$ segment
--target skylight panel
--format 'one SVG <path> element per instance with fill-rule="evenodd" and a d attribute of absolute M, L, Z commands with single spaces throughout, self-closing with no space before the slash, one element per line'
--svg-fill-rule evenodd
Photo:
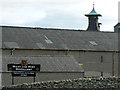
<path fill-rule="evenodd" d="M 18 44 L 15 42 L 4 42 L 5 46 L 8 48 L 19 48 Z"/>
<path fill-rule="evenodd" d="M 45 49 L 44 45 L 41 43 L 36 43 L 39 48 L 44 49 Z"/>
<path fill-rule="evenodd" d="M 50 40 L 49 39 L 45 40 L 46 42 L 46 43 L 50 44 L 54 43 Z"/>
<path fill-rule="evenodd" d="M 45 35 L 43 35 L 45 39 L 45 42 L 48 44 L 52 44 L 53 42 Z"/>
<path fill-rule="evenodd" d="M 97 43 L 93 41 L 89 41 L 90 44 L 95 45 L 99 45 Z"/>

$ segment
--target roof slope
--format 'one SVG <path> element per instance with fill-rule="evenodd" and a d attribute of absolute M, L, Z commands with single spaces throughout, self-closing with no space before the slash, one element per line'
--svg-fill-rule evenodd
<path fill-rule="evenodd" d="M 7 64 L 15 63 L 19 63 L 17 64 L 21 63 L 21 60 L 27 60 L 28 64 L 40 64 L 41 66 L 41 70 L 39 71 L 44 72 L 84 72 L 83 68 L 79 64 L 72 56 L 25 56 L 27 57 L 19 56 L 3 56 L 2 59 L 3 62 L 2 63 L 3 67 L 2 65 L 3 72 L 8 72 L 7 69 Z"/>
<path fill-rule="evenodd" d="M 2 47 L 5 48 L 22 48 L 31 49 L 35 48 L 42 49 L 59 49 L 68 50 L 66 49 L 72 50 L 70 49 L 77 50 L 101 50 L 105 51 L 110 50 L 118 50 L 117 46 L 118 42 L 118 35 L 117 33 L 107 32 L 91 32 L 87 31 L 69 30 L 56 29 L 38 28 L 33 28 L 17 27 L 13 27 L 3 26 L 2 29 L 3 44 Z"/>

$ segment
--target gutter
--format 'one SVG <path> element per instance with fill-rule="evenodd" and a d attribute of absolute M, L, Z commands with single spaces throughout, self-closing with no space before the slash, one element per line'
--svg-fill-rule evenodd
<path fill-rule="evenodd" d="M 42 50 L 47 51 L 45 50 L 58 51 L 68 51 L 68 49 L 57 49 L 55 48 L 47 49 L 33 48 L 2 48 L 2 50 L 13 50 L 11 52 L 13 53 L 14 50 Z M 89 49 L 69 49 L 69 51 L 77 51 L 90 52 L 114 52 L 118 53 L 120 51 L 118 50 L 103 50 Z"/>

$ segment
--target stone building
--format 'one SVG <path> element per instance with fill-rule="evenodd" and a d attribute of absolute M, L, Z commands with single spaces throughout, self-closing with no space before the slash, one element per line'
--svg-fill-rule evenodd
<path fill-rule="evenodd" d="M 5 85 L 19 84 L 24 83 L 28 83 L 44 81 L 51 80 L 58 80 L 73 79 L 77 78 L 84 77 L 84 71 L 83 69 L 79 64 L 74 58 L 75 57 L 69 56 L 51 56 L 47 55 L 43 56 L 45 55 L 40 56 L 36 55 L 38 56 L 4 56 L 2 57 L 4 61 L 3 60 L 3 65 L 2 69 L 3 67 L 2 76 L 2 84 Z M 36 74 L 36 76 L 35 77 L 21 76 L 15 76 L 17 75 L 11 76 L 13 75 L 12 73 L 13 71 L 12 71 L 8 71 L 8 69 L 6 65 L 13 63 L 16 64 L 21 62 L 21 60 L 27 60 L 27 63 L 34 64 L 40 64 L 41 66 L 40 71 L 35 72 Z M 15 73 L 19 73 L 20 71 L 18 72 L 14 71 L 15 72 Z M 34 71 L 32 71 L 30 72 L 34 73 Z"/>
<path fill-rule="evenodd" d="M 109 75 L 115 74 L 116 73 L 117 75 L 117 53 L 118 49 L 117 46 L 118 40 L 117 33 L 111 32 L 90 32 L 92 31 L 70 30 L 53 29 L 41 28 L 36 28 L 16 27 L 8 27 L 4 26 L 2 27 L 3 39 L 3 48 L 2 52 L 3 56 L 23 56 L 50 55 L 72 55 L 82 66 L 85 70 L 86 71 L 96 71 L 96 75 L 100 76 L 102 72 L 104 76 L 106 74 L 104 73 L 109 73 Z M 113 60 L 114 62 L 114 69 L 113 66 Z"/>
<path fill-rule="evenodd" d="M 48 80 L 52 79 L 51 80 L 72 78 L 77 78 L 85 76 L 106 76 L 104 77 L 113 76 L 118 76 L 118 33 L 112 32 L 100 32 L 100 23 L 98 23 L 98 16 L 102 16 L 101 15 L 96 13 L 96 12 L 93 6 L 93 10 L 90 12 L 91 13 L 84 15 L 88 17 L 89 21 L 88 29 L 86 31 L 84 30 L 77 30 L 63 29 L 43 28 L 22 27 L 8 26 L 1 26 L 2 36 L 2 54 L 3 58 L 2 59 L 3 67 L 3 71 L 5 71 L 5 76 L 4 73 L 2 77 L 6 77 L 11 75 L 6 73 L 9 72 L 4 68 L 7 66 L 8 62 L 16 63 L 23 58 L 23 59 L 27 57 L 28 61 L 31 63 L 40 63 L 46 59 L 48 63 L 52 63 L 53 62 L 55 66 L 55 68 L 58 67 L 61 60 L 61 58 L 63 58 L 62 60 L 63 62 L 61 66 L 62 68 L 64 65 L 68 65 L 68 68 L 65 67 L 60 69 L 64 71 L 64 73 L 60 73 L 62 74 L 57 76 L 57 70 L 53 70 L 54 74 L 48 73 L 44 73 L 44 76 L 49 77 L 45 79 Z M 42 55 L 43 56 L 50 56 L 49 58 L 41 60 Z M 41 74 L 40 79 L 41 81 L 45 78 L 41 79 L 42 75 Z M 51 58 L 55 59 L 49 61 L 50 57 Z M 72 69 L 70 71 L 69 69 L 72 65 Z M 16 78 L 17 81 L 21 78 Z M 37 61 L 36 59 L 36 55 L 38 59 Z M 71 56 L 75 58 L 71 59 Z M 4 82 L 4 78 L 2 78 L 3 80 L 3 84 Z M 71 74 L 68 74 L 68 70 L 69 72 Z M 50 69 L 47 66 L 48 70 Z M 68 58 L 67 60 L 64 58 Z M 85 75 L 83 75 L 84 73 L 85 71 Z M 67 75 L 67 77 L 63 76 Z M 64 70 L 65 68 L 66 72 Z M 7 59 L 5 58 L 8 57 Z M 59 59 L 57 58 L 60 57 Z M 51 76 L 48 75 L 53 75 Z"/>

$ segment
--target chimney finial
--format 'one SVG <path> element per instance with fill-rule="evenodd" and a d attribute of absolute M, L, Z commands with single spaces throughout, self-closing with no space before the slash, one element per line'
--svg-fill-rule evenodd
<path fill-rule="evenodd" d="M 94 7 L 94 1 L 93 3 L 93 9 Z"/>

